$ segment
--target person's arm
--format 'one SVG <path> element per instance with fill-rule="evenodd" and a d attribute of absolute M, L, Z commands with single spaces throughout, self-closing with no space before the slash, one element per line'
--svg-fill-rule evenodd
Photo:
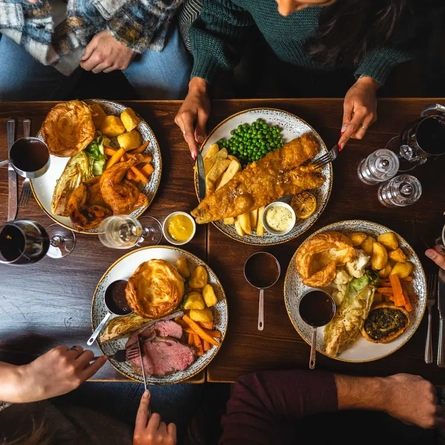
<path fill-rule="evenodd" d="M 105 355 L 93 361 L 94 354 L 90 350 L 85 350 L 80 346 L 76 346 L 76 349 L 71 349 L 66 346 L 58 346 L 26 365 L 18 366 L 0 362 L 0 400 L 4 402 L 19 403 L 28 403 L 43 400 L 70 392 L 96 373 L 104 364 L 107 359 Z"/>
<path fill-rule="evenodd" d="M 194 60 L 191 78 L 198 77 L 210 83 L 219 76 L 231 71 L 239 61 L 241 48 L 249 31 L 254 24 L 253 19 L 249 13 L 229 0 L 204 0 L 201 14 L 191 27 L 189 33 L 189 38 Z"/>
<path fill-rule="evenodd" d="M 407 374 L 399 374 L 385 378 L 375 377 L 359 377 L 339 375 L 324 372 L 300 370 L 289 370 L 285 371 L 269 371 L 246 375 L 240 378 L 235 385 L 227 407 L 227 413 L 222 420 L 223 432 L 220 444 L 235 444 L 242 443 L 246 445 L 276 443 L 280 443 L 279 438 L 284 430 L 283 425 L 313 414 L 348 409 L 362 409 L 383 411 L 400 420 L 426 428 L 445 424 L 440 408 L 437 404 L 435 390 L 432 384 L 420 377 Z"/>

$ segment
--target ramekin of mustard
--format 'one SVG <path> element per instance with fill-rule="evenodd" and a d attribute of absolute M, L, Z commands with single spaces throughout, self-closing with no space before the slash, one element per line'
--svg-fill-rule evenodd
<path fill-rule="evenodd" d="M 296 222 L 296 217 L 295 212 L 292 207 L 288 204 L 280 201 L 276 201 L 268 205 L 265 209 L 263 215 L 263 224 L 266 230 L 270 233 L 277 235 L 282 235 L 286 234 L 291 231 L 294 226 Z"/>
<path fill-rule="evenodd" d="M 196 230 L 196 223 L 189 213 L 180 211 L 176 211 L 167 216 L 163 223 L 162 230 L 163 228 L 163 235 L 168 242 L 174 245 L 182 245 L 187 243 L 194 237 Z"/>

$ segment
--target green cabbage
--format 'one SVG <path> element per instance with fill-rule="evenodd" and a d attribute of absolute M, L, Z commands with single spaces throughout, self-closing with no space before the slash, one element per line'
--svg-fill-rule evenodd
<path fill-rule="evenodd" d="M 100 134 L 96 139 L 91 142 L 84 151 L 89 157 L 93 175 L 96 176 L 100 176 L 103 172 L 105 168 L 106 160 L 104 149 L 104 137 Z"/>

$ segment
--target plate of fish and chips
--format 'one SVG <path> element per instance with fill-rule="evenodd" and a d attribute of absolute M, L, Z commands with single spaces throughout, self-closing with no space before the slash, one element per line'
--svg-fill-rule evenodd
<path fill-rule="evenodd" d="M 311 329 L 302 319 L 299 313 L 299 303 L 303 295 L 314 288 L 324 289 L 332 296 L 337 306 L 336 314 L 331 322 L 317 331 L 317 351 L 335 360 L 359 363 L 377 360 L 387 356 L 396 351 L 409 341 L 421 322 L 426 306 L 426 278 L 420 261 L 412 247 L 398 234 L 383 225 L 363 220 L 350 220 L 331 224 L 317 231 L 306 239 L 297 250 L 290 261 L 285 277 L 284 298 L 287 312 L 294 327 L 303 339 L 310 345 Z"/>
<path fill-rule="evenodd" d="M 243 111 L 227 118 L 212 130 L 202 145 L 202 151 L 206 176 L 206 196 L 192 213 L 198 223 L 212 222 L 218 229 L 231 238 L 246 244 L 262 246 L 274 245 L 286 242 L 299 236 L 313 225 L 326 207 L 332 189 L 333 173 L 331 164 L 326 165 L 321 171 L 315 172 L 308 167 L 306 171 L 298 170 L 301 163 L 308 163 L 311 158 L 328 152 L 325 143 L 314 129 L 302 119 L 286 111 L 270 108 L 256 108 Z M 298 216 L 295 226 L 287 234 L 279 235 L 267 232 L 262 223 L 262 215 L 267 204 L 277 200 L 282 200 L 292 205 Z M 272 135 L 266 134 L 256 155 L 250 156 L 251 163 L 247 162 L 250 154 L 242 145 L 234 150 L 226 147 L 224 142 L 237 137 L 235 132 L 244 127 L 247 139 L 252 135 L 247 135 L 257 122 L 262 126 L 273 128 Z M 288 187 L 285 183 L 291 171 L 302 173 L 301 186 Z M 250 203 L 242 202 L 240 206 L 238 196 L 246 197 L 248 192 L 255 199 Z M 285 144 L 281 147 L 267 145 L 270 140 L 279 140 Z M 199 186 L 197 173 L 195 168 L 195 189 L 199 197 Z M 305 211 L 308 207 L 307 196 L 310 200 L 311 210 L 305 215 Z M 285 153 L 292 154 L 293 161 L 285 158 Z M 283 182 L 279 183 L 276 177 L 283 178 Z M 254 137 L 262 131 L 254 132 Z M 290 144 L 293 149 L 285 149 Z M 294 195 L 296 200 L 291 201 Z M 278 187 L 273 187 L 274 182 Z"/>
<path fill-rule="evenodd" d="M 120 280 L 128 280 L 125 289 L 125 299 L 133 312 L 123 316 L 112 316 L 98 338 L 97 343 L 104 354 L 110 355 L 119 350 L 131 346 L 139 334 L 142 339 L 143 354 L 147 383 L 161 385 L 179 383 L 199 373 L 210 363 L 217 353 L 226 335 L 228 323 L 228 307 L 224 290 L 218 278 L 205 262 L 187 251 L 171 246 L 150 246 L 132 251 L 119 259 L 104 273 L 95 290 L 92 301 L 91 318 L 93 332 L 107 312 L 105 301 L 105 293 L 110 284 Z M 110 358 L 110 362 L 116 370 L 131 379 L 143 382 L 139 355 L 131 361 L 118 362 Z"/>
<path fill-rule="evenodd" d="M 68 101 L 57 104 L 48 114 L 37 136 L 46 142 L 50 149 L 51 156 L 49 169 L 44 176 L 30 181 L 35 199 L 44 212 L 58 224 L 79 233 L 95 234 L 100 223 L 105 217 L 123 213 L 138 217 L 146 210 L 154 198 L 160 184 L 162 168 L 161 151 L 155 135 L 149 125 L 136 113 L 130 108 L 118 103 L 99 99 L 93 99 L 82 101 Z"/>

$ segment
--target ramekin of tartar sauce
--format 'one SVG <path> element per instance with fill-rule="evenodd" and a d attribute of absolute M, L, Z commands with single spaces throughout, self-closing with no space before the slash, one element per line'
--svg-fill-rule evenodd
<path fill-rule="evenodd" d="M 196 230 L 196 223 L 189 213 L 180 211 L 176 211 L 167 216 L 162 225 L 163 235 L 168 242 L 174 245 L 182 245 L 187 243 L 194 237 Z"/>
<path fill-rule="evenodd" d="M 265 228 L 269 233 L 277 235 L 282 235 L 286 234 L 291 231 L 294 226 L 296 221 L 296 217 L 295 212 L 292 207 L 288 204 L 280 201 L 276 201 L 268 205 L 265 209 L 263 215 L 263 224 Z"/>

